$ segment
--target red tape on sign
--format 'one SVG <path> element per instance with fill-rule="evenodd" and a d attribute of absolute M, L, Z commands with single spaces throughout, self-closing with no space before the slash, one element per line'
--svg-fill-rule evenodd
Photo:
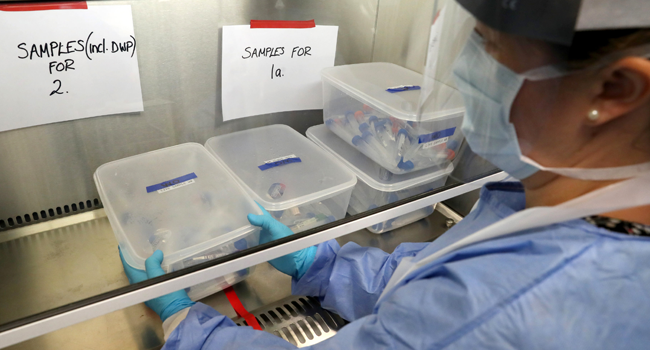
<path fill-rule="evenodd" d="M 87 9 L 87 5 L 86 1 L 64 1 L 60 2 L 32 2 L 26 3 L 4 4 L 0 5 L 0 11 L 36 11 L 53 10 L 76 9 Z"/>
<path fill-rule="evenodd" d="M 312 20 L 302 21 L 290 21 L 268 20 L 250 20 L 250 29 L 261 28 L 315 28 L 315 22 L 312 18 Z"/>
<path fill-rule="evenodd" d="M 246 321 L 247 324 L 257 330 L 262 330 L 262 329 L 254 315 L 250 314 L 244 307 L 241 302 L 236 293 L 232 287 L 227 287 L 224 291 L 231 305 L 239 317 L 243 317 Z"/>

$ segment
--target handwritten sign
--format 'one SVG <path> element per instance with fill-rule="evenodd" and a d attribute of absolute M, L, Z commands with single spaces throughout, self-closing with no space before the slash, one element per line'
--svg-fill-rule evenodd
<path fill-rule="evenodd" d="M 0 131 L 102 115 L 141 111 L 143 107 L 136 50 L 138 45 L 134 32 L 130 5 L 113 6 L 92 6 L 85 9 L 17 12 L 0 12 L 0 51 Z"/>
<path fill-rule="evenodd" d="M 223 26 L 222 69 L 222 105 L 224 121 L 256 115 L 285 111 L 319 109 L 323 107 L 320 71 L 324 68 L 334 66 L 338 26 L 320 26 L 304 29 L 252 29 L 247 25 Z"/>

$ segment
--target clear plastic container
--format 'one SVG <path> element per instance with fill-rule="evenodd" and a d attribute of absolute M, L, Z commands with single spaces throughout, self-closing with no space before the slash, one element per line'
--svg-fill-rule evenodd
<path fill-rule="evenodd" d="M 279 221 L 286 225 L 296 233 L 344 218 L 356 180 L 354 174 L 334 157 L 288 126 L 282 125 L 272 125 L 214 137 L 206 141 L 206 148 L 215 155 L 217 159 L 231 171 L 253 198 Z"/>
<path fill-rule="evenodd" d="M 444 185 L 448 176 L 453 170 L 453 165 L 449 164 L 445 169 L 433 168 L 402 175 L 396 175 L 391 173 L 365 156 L 357 150 L 341 140 L 324 125 L 319 125 L 307 129 L 307 137 L 338 158 L 355 173 L 360 180 L 355 187 L 352 193 L 349 206 L 347 212 L 352 215 L 359 213 L 431 190 Z M 418 210 L 377 224 L 367 228 L 372 233 L 381 233 L 392 230 L 419 220 L 431 214 L 435 208 L 435 204 Z"/>
<path fill-rule="evenodd" d="M 168 272 L 177 270 L 257 245 L 259 241 L 259 228 L 252 226 L 246 218 L 248 213 L 260 214 L 261 210 L 227 170 L 200 144 L 187 143 L 110 162 L 99 167 L 94 175 L 96 185 L 125 261 L 134 268 L 145 270 L 145 260 L 158 248 L 165 253 L 162 268 Z M 195 300 L 218 291 L 242 280 L 250 271 L 244 270 L 190 288 L 187 293 Z"/>
<path fill-rule="evenodd" d="M 455 89 L 443 84 L 436 84 L 431 94 L 432 98 L 425 103 L 424 112 L 418 117 L 417 112 L 421 91 L 413 89 L 391 93 L 387 89 L 399 90 L 399 86 L 418 86 L 423 83 L 423 75 L 390 63 L 375 62 L 332 67 L 322 70 L 324 110 L 324 123 L 337 135 L 394 174 L 403 174 L 435 166 L 443 168 L 450 164 L 464 138 L 460 129 L 464 112 L 462 95 Z"/>

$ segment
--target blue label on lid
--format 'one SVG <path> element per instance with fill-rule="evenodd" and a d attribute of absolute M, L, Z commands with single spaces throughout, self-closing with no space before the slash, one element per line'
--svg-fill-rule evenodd
<path fill-rule="evenodd" d="M 391 87 L 385 90 L 390 93 L 395 93 L 404 91 L 419 90 L 421 89 L 421 87 L 416 85 L 401 85 L 397 86 Z"/>
<path fill-rule="evenodd" d="M 197 178 L 197 176 L 194 172 L 186 175 L 179 177 L 157 184 L 146 187 L 147 193 L 149 193 L 167 188 L 184 183 Z"/>
<path fill-rule="evenodd" d="M 455 127 L 447 129 L 428 134 L 422 135 L 419 136 L 419 142 L 417 143 L 425 143 L 429 142 L 446 137 L 452 136 L 455 132 L 456 127 Z"/>
<path fill-rule="evenodd" d="M 277 158 L 272 160 L 267 161 L 263 164 L 257 167 L 263 171 L 272 168 L 288 164 L 301 162 L 300 158 L 294 155 L 289 155 L 289 156 Z"/>

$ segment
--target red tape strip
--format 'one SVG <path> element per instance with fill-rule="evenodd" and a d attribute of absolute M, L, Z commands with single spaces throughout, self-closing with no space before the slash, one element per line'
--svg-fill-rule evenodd
<path fill-rule="evenodd" d="M 239 317 L 243 317 L 246 320 L 247 324 L 257 330 L 263 330 L 255 317 L 255 316 L 249 313 L 242 304 L 236 293 L 232 287 L 227 287 L 224 291 L 231 305 Z"/>
<path fill-rule="evenodd" d="M 314 19 L 310 20 L 304 21 L 290 21 L 268 20 L 250 20 L 250 29 L 261 28 L 312 28 L 316 27 Z"/>
<path fill-rule="evenodd" d="M 4 4 L 0 5 L 0 11 L 34 11 L 53 10 L 76 9 L 88 9 L 86 1 L 63 1 L 61 2 L 32 2 L 26 3 Z"/>

